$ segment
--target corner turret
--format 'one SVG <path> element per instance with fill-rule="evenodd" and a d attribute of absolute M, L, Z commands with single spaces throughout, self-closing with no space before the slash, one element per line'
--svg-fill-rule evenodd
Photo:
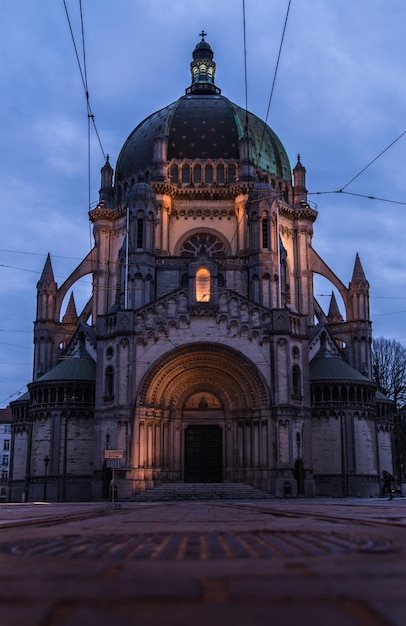
<path fill-rule="evenodd" d="M 302 164 L 300 154 L 298 154 L 296 167 L 293 169 L 294 189 L 294 205 L 300 205 L 307 204 L 306 174 L 306 170 Z"/>
<path fill-rule="evenodd" d="M 120 306 L 126 309 L 134 309 L 144 305 L 153 299 L 155 291 L 154 282 L 156 265 L 155 250 L 155 231 L 157 216 L 157 204 L 155 192 L 141 175 L 138 182 L 134 183 L 128 191 L 126 201 L 127 208 L 126 229 L 126 235 L 119 254 L 120 264 L 119 298 Z"/>
<path fill-rule="evenodd" d="M 333 290 L 331 297 L 329 309 L 328 313 L 327 318 L 328 323 L 339 323 L 343 322 L 343 318 L 340 312 L 335 295 Z"/>
<path fill-rule="evenodd" d="M 351 315 L 354 320 L 370 320 L 369 301 L 369 284 L 366 278 L 358 253 L 357 252 L 351 281 L 349 284 L 349 291 L 351 303 Z"/>
<path fill-rule="evenodd" d="M 101 169 L 101 187 L 99 191 L 99 206 L 105 208 L 113 208 L 114 204 L 113 175 L 114 171 L 109 162 L 109 155 L 107 155 L 105 164 Z"/>
<path fill-rule="evenodd" d="M 33 378 L 35 380 L 53 367 L 58 357 L 59 351 L 59 344 L 54 340 L 57 334 L 58 324 L 57 294 L 58 288 L 55 280 L 51 261 L 50 254 L 48 253 L 41 276 L 37 284 L 37 306 L 36 319 L 34 325 L 34 355 Z"/>
<path fill-rule="evenodd" d="M 48 253 L 41 276 L 37 284 L 37 313 L 36 317 L 37 321 L 42 320 L 55 320 L 55 300 L 57 289 L 57 283 L 55 282 L 53 270 L 51 261 L 50 254 Z"/>

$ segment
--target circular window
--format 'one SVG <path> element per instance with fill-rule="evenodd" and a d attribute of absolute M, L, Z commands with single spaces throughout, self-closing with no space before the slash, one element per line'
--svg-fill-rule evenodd
<path fill-rule="evenodd" d="M 205 253 L 210 256 L 215 258 L 226 256 L 226 250 L 224 244 L 214 235 L 206 233 L 200 233 L 194 235 L 184 242 L 180 254 L 181 257 L 194 257 Z"/>

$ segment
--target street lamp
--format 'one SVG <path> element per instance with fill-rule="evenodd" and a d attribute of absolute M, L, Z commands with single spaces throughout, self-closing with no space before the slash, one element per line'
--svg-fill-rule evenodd
<path fill-rule="evenodd" d="M 49 461 L 50 460 L 48 456 L 48 454 L 44 459 L 45 472 L 44 477 L 44 489 L 43 500 L 46 501 L 47 499 L 47 473 Z"/>

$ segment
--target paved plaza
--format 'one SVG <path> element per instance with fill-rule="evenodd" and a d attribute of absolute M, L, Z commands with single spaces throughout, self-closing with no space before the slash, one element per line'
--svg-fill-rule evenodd
<path fill-rule="evenodd" d="M 144 626 L 207 626 L 246 624 L 250 626 L 312 624 L 332 626 L 404 626 L 406 618 L 406 499 L 292 499 L 124 503 L 54 504 L 50 503 L 0 504 L 0 626 L 114 626 L 121 624 Z"/>

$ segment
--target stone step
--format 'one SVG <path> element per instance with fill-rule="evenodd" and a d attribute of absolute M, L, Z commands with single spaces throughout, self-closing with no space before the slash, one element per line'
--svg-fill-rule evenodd
<path fill-rule="evenodd" d="M 269 499 L 273 497 L 268 493 L 261 490 L 250 485 L 242 483 L 166 483 L 150 488 L 143 492 L 137 494 L 132 497 L 130 501 L 171 501 L 194 500 L 212 500 L 233 499 L 237 500 L 256 499 Z"/>

